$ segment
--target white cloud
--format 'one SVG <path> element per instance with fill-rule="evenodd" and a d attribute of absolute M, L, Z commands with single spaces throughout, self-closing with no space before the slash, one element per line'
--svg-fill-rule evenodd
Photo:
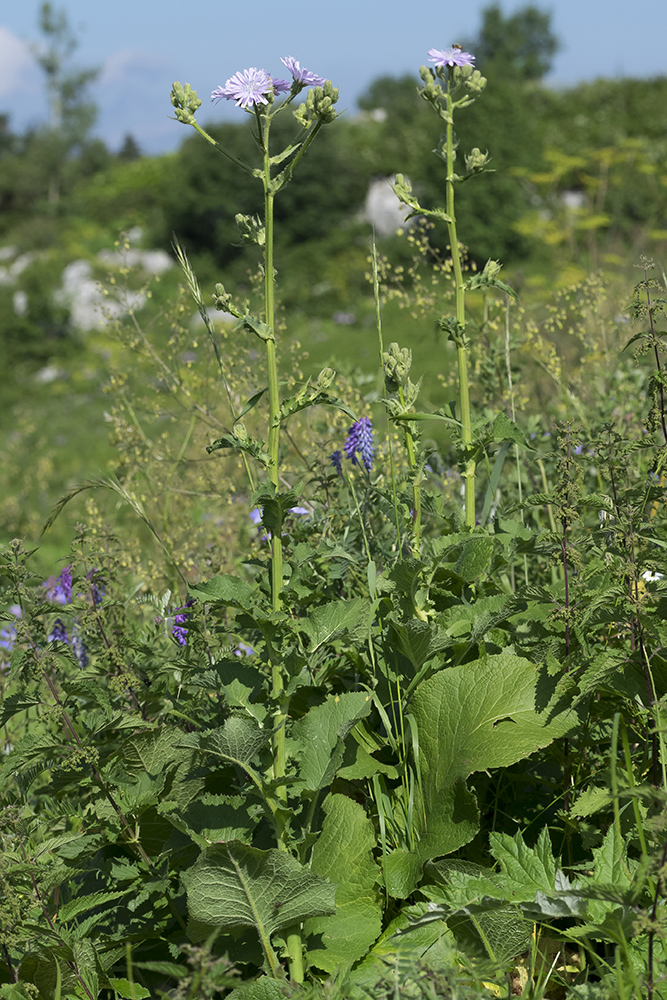
<path fill-rule="evenodd" d="M 5 98 L 19 91 L 22 87 L 26 78 L 35 68 L 34 60 L 27 45 L 14 35 L 9 29 L 0 24 L 0 98 Z"/>

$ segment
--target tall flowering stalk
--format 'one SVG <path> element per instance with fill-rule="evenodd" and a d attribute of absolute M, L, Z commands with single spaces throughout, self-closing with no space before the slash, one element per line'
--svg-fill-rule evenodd
<path fill-rule="evenodd" d="M 265 70 L 253 67 L 237 72 L 211 94 L 212 101 L 230 100 L 253 118 L 256 128 L 255 137 L 262 156 L 261 167 L 253 168 L 225 148 L 199 126 L 194 116 L 202 102 L 189 85 L 174 84 L 171 97 L 177 120 L 192 125 L 203 138 L 244 170 L 261 181 L 264 193 L 264 224 L 255 218 L 239 215 L 236 220 L 243 242 L 256 243 L 262 252 L 264 283 L 264 316 L 259 318 L 237 308 L 222 284 L 216 285 L 214 301 L 217 308 L 230 312 L 238 318 L 240 327 L 256 334 L 265 344 L 267 362 L 269 418 L 268 448 L 265 452 L 260 443 L 251 439 L 242 423 L 235 420 L 234 432 L 213 446 L 232 447 L 260 461 L 266 468 L 268 483 L 259 489 L 256 499 L 262 506 L 262 497 L 270 504 L 279 493 L 280 477 L 280 433 L 282 412 L 279 388 L 275 328 L 274 205 L 277 194 L 291 179 L 296 166 L 321 128 L 338 117 L 334 108 L 339 92 L 330 82 L 303 67 L 290 55 L 281 60 L 291 75 L 291 82 L 270 76 Z M 286 748 L 285 727 L 289 707 L 281 660 L 277 657 L 272 660 L 272 694 L 277 706 L 273 752 L 273 777 L 278 785 L 277 796 L 285 801 Z M 285 110 L 305 88 L 310 88 L 305 102 L 293 111 L 301 131 L 292 144 L 280 153 L 272 154 L 270 143 L 271 126 L 274 118 Z M 282 518 L 280 513 L 270 533 L 272 605 L 275 612 L 281 610 L 283 577 Z M 296 928 L 286 935 L 291 977 L 298 983 L 304 979 L 300 931 Z M 324 370 L 307 404 L 321 401 L 334 373 Z M 285 832 L 277 846 L 288 850 Z"/>
<path fill-rule="evenodd" d="M 438 152 L 446 167 L 445 189 L 446 193 L 445 209 L 424 209 L 412 194 L 410 182 L 399 173 L 394 186 L 395 193 L 411 210 L 411 216 L 425 215 L 445 222 L 448 230 L 455 284 L 455 316 L 440 319 L 440 325 L 456 346 L 458 363 L 461 440 L 463 455 L 462 475 L 465 485 L 465 518 L 467 526 L 471 528 L 475 526 L 475 475 L 476 463 L 473 444 L 468 367 L 468 341 L 466 335 L 465 293 L 466 289 L 458 239 L 455 208 L 455 184 L 485 169 L 489 157 L 476 148 L 465 159 L 465 172 L 462 176 L 455 172 L 456 140 L 454 129 L 454 113 L 472 103 L 485 87 L 487 81 L 474 67 L 475 56 L 463 51 L 459 45 L 443 50 L 431 49 L 427 55 L 436 68 L 422 66 L 419 73 L 424 84 L 419 93 L 434 109 L 445 125 L 445 133 Z"/>

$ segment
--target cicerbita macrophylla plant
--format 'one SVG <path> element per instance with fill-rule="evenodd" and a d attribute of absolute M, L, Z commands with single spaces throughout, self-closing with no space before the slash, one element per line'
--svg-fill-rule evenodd
<path fill-rule="evenodd" d="M 259 401 L 263 392 L 249 400 L 239 416 L 232 409 L 233 431 L 210 446 L 209 450 L 230 446 L 265 467 L 268 481 L 260 484 L 254 495 L 254 502 L 263 508 L 262 518 L 271 546 L 271 587 L 273 612 L 280 612 L 282 604 L 283 570 L 282 523 L 287 512 L 294 509 L 296 494 L 290 493 L 291 503 L 279 492 L 280 480 L 279 454 L 281 422 L 299 410 L 320 403 L 330 403 L 348 409 L 327 393 L 335 374 L 331 369 L 324 369 L 313 388 L 308 384 L 289 400 L 280 401 L 275 330 L 274 281 L 274 199 L 292 178 L 296 166 L 321 128 L 335 120 L 338 91 L 330 82 L 302 66 L 291 54 L 281 60 L 291 75 L 291 82 L 272 76 L 264 69 L 253 67 L 237 72 L 211 94 L 212 101 L 230 100 L 251 117 L 255 128 L 254 137 L 261 154 L 261 162 L 257 167 L 244 162 L 202 129 L 194 117 L 202 102 L 189 85 L 174 84 L 170 98 L 178 121 L 192 125 L 203 138 L 262 184 L 264 192 L 264 219 L 239 215 L 235 218 L 243 243 L 255 243 L 261 252 L 264 281 L 264 311 L 261 317 L 251 316 L 247 305 L 237 306 L 221 284 L 215 285 L 214 305 L 238 317 L 238 328 L 255 334 L 265 343 L 268 378 L 268 446 L 250 437 L 239 418 Z M 271 660 L 272 695 L 277 706 L 275 724 L 273 773 L 278 786 L 278 799 L 286 802 L 286 792 L 283 782 L 286 772 L 285 726 L 289 705 L 283 663 L 276 654 Z M 306 100 L 293 111 L 300 130 L 293 142 L 280 152 L 271 149 L 271 125 L 277 115 L 285 112 L 305 88 L 309 88 Z M 303 979 L 302 944 L 299 930 L 297 926 L 286 935 L 291 974 L 297 982 Z M 287 851 L 287 829 L 280 834 L 280 848 Z"/>
<path fill-rule="evenodd" d="M 444 133 L 437 151 L 446 168 L 445 184 L 446 196 L 444 209 L 425 209 L 413 194 L 410 181 L 399 173 L 393 186 L 398 198 L 411 209 L 409 217 L 425 216 L 444 221 L 448 228 L 455 286 L 456 316 L 442 317 L 439 325 L 456 346 L 459 378 L 459 411 L 462 452 L 462 474 L 465 485 L 465 520 L 469 529 L 475 526 L 475 483 L 476 455 L 473 441 L 468 372 L 468 343 L 466 331 L 465 293 L 472 279 L 478 284 L 502 286 L 507 292 L 507 287 L 485 268 L 483 275 L 476 275 L 468 281 L 464 280 L 455 211 L 455 184 L 487 170 L 489 155 L 476 147 L 464 159 L 465 171 L 459 175 L 455 171 L 457 141 L 454 129 L 455 114 L 471 104 L 483 92 L 487 81 L 474 66 L 475 56 L 457 44 L 447 49 L 430 49 L 427 56 L 435 67 L 422 66 L 419 73 L 424 86 L 418 92 L 433 108 L 444 125 Z"/>

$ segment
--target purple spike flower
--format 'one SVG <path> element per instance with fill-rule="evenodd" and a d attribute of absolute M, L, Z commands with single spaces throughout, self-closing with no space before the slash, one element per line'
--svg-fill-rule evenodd
<path fill-rule="evenodd" d="M 172 634 L 179 645 L 186 646 L 188 639 L 188 629 L 183 627 L 188 621 L 190 616 L 187 609 L 193 606 L 195 602 L 194 599 L 189 599 L 184 606 L 174 609 L 173 619 Z"/>
<path fill-rule="evenodd" d="M 42 585 L 46 590 L 45 596 L 48 601 L 62 605 L 68 604 L 71 600 L 72 590 L 72 582 L 71 565 L 63 568 L 59 576 L 48 578 Z"/>
<path fill-rule="evenodd" d="M 374 457 L 373 430 L 370 418 L 364 416 L 350 427 L 347 438 L 344 444 L 344 452 L 354 465 L 358 464 L 357 451 L 361 457 L 362 462 L 368 473 L 372 469 Z"/>
<path fill-rule="evenodd" d="M 48 642 L 57 641 L 67 643 L 69 643 L 69 641 L 64 624 L 60 618 L 56 618 L 54 622 L 51 631 L 47 637 Z"/>
<path fill-rule="evenodd" d="M 73 654 L 80 668 L 85 669 L 89 662 L 88 654 L 78 630 L 77 626 L 75 624 L 73 631 L 72 638 L 70 644 Z"/>
<path fill-rule="evenodd" d="M 223 99 L 236 101 L 237 106 L 248 109 L 252 106 L 268 104 L 267 95 L 276 88 L 274 81 L 265 70 L 252 67 L 238 72 L 227 80 L 224 87 L 218 87 L 211 95 L 212 101 L 216 102 Z M 287 84 L 283 81 L 276 81 L 277 85 Z"/>
<path fill-rule="evenodd" d="M 299 62 L 291 56 L 280 59 L 291 74 L 295 84 L 299 84 L 301 88 L 308 86 L 322 86 L 326 83 L 325 79 L 306 69 L 301 67 Z"/>
<path fill-rule="evenodd" d="M 331 464 L 334 468 L 337 474 L 341 479 L 343 478 L 342 467 L 342 452 L 339 450 L 335 450 L 330 456 L 330 460 Z"/>
<path fill-rule="evenodd" d="M 475 56 L 467 52 L 462 51 L 461 46 L 453 46 L 445 50 L 430 49 L 428 53 L 429 61 L 435 63 L 436 67 L 444 67 L 442 66 L 454 67 L 473 66 L 475 61 Z"/>

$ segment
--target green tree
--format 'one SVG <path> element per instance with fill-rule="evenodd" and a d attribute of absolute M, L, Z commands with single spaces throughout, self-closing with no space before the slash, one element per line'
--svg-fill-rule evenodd
<path fill-rule="evenodd" d="M 51 206 L 57 206 L 61 197 L 65 165 L 72 154 L 83 149 L 98 113 L 95 104 L 86 98 L 87 86 L 100 74 L 98 68 L 78 69 L 71 66 L 71 58 L 79 43 L 71 28 L 65 10 L 57 10 L 47 1 L 40 6 L 38 24 L 45 41 L 32 47 L 35 58 L 44 74 L 49 105 L 49 122 L 47 127 L 38 131 L 34 140 L 39 148 L 47 178 L 48 201 Z"/>
<path fill-rule="evenodd" d="M 542 11 L 532 5 L 521 8 L 508 17 L 504 15 L 499 4 L 495 3 L 483 10 L 481 27 L 478 36 L 465 45 L 477 56 L 477 65 L 488 78 L 495 70 L 525 80 L 539 80 L 549 71 L 554 56 L 559 47 L 559 42 L 551 27 L 551 12 Z"/>

